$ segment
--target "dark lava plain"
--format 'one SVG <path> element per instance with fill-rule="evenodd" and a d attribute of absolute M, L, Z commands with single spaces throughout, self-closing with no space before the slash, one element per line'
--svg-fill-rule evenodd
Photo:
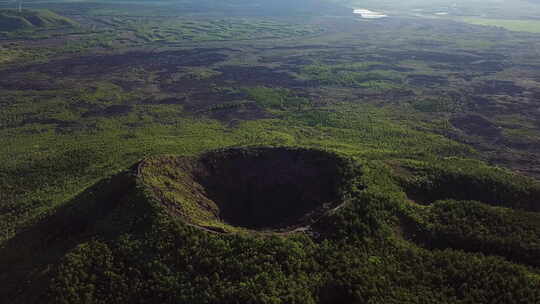
<path fill-rule="evenodd" d="M 538 152 L 538 89 L 535 85 L 539 69 L 528 69 L 533 64 L 530 45 L 537 43 L 538 36 L 440 20 L 395 18 L 363 22 L 357 18 L 329 19 L 314 17 L 312 21 L 325 30 L 321 33 L 280 40 L 282 46 L 276 47 L 272 39 L 261 37 L 248 42 L 211 40 L 199 42 L 187 40 L 180 49 L 166 40 L 141 40 L 142 34 L 120 22 L 118 16 L 110 23 L 107 16 L 87 17 L 77 16 L 81 23 L 91 25 L 96 20 L 102 21 L 103 30 L 76 35 L 75 41 L 67 46 L 55 37 L 28 41 L 4 39 L 1 43 L 4 48 L 13 49 L 13 54 L 25 59 L 22 64 L 7 60 L 2 69 L 0 83 L 3 93 L 2 104 L 15 107 L 12 96 L 24 91 L 36 91 L 35 96 L 25 93 L 26 98 L 38 98 L 37 103 L 46 103 L 52 95 L 60 95 L 67 112 L 52 119 L 32 110 L 11 109 L 4 114 L 3 129 L 35 124 L 55 125 L 56 130 L 69 129 L 75 124 L 91 130 L 95 124 L 87 122 L 88 118 L 105 117 L 144 112 L 144 105 L 174 104 L 183 107 L 180 117 L 202 115 L 225 122 L 275 117 L 277 113 L 264 108 L 245 92 L 245 88 L 256 87 L 287 89 L 309 96 L 310 102 L 321 107 L 344 103 L 363 103 L 385 107 L 391 112 L 422 117 L 425 122 L 421 127 L 468 144 L 485 152 L 484 159 L 537 177 L 539 163 L 533 160 Z M 105 96 L 89 105 L 87 100 L 79 100 L 80 92 L 94 92 L 104 85 L 123 97 L 116 101 Z M 476 128 L 462 128 L 457 120 L 468 115 L 481 115 L 488 120 Z M 502 140 L 494 141 L 481 135 L 484 127 L 495 130 Z M 439 126 L 446 119 L 454 128 L 441 130 Z M 439 40 L 424 41 L 423 35 L 436 34 Z M 394 37 L 406 37 L 405 43 L 398 45 L 394 42 Z M 155 18 L 144 21 L 158 26 Z M 284 22 L 300 22 L 292 16 Z M 527 166 L 521 165 L 523 157 L 527 158 Z M 334 38 L 336 33 L 345 39 Z"/>

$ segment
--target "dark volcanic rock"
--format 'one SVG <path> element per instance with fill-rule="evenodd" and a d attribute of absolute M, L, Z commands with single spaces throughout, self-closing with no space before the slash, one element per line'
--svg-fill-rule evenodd
<path fill-rule="evenodd" d="M 452 118 L 450 121 L 454 126 L 462 131 L 468 135 L 480 136 L 487 138 L 494 138 L 500 136 L 501 131 L 497 126 L 485 118 L 479 115 L 473 114 L 462 116 Z"/>

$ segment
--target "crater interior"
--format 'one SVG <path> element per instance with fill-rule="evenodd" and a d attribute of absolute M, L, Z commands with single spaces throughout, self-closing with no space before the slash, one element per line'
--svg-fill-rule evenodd
<path fill-rule="evenodd" d="M 310 224 L 329 210 L 341 204 L 343 187 L 350 178 L 347 174 L 351 172 L 352 161 L 332 153 L 318 150 L 294 148 L 240 148 L 208 152 L 196 158 L 170 156 L 147 159 L 141 164 L 140 171 L 146 184 L 152 191 L 160 202 L 190 223 L 207 228 L 229 231 L 231 227 L 237 227 L 258 230 L 270 230 L 300 227 Z"/>

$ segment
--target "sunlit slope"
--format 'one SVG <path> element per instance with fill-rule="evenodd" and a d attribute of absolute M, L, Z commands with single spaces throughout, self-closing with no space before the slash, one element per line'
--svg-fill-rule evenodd
<path fill-rule="evenodd" d="M 0 10 L 0 31 L 9 31 L 26 30 L 36 28 L 66 27 L 76 26 L 76 23 L 68 18 L 59 15 L 48 10 L 24 10 L 20 11 L 12 10 Z"/>

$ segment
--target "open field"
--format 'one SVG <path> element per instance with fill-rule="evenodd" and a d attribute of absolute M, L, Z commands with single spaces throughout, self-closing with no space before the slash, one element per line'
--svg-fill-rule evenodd
<path fill-rule="evenodd" d="M 516 20 L 498 19 L 494 19 L 474 18 L 468 17 L 470 18 L 463 18 L 462 21 L 465 22 L 478 25 L 492 26 L 501 27 L 513 31 L 519 31 L 535 33 L 540 33 L 540 20 Z"/>

